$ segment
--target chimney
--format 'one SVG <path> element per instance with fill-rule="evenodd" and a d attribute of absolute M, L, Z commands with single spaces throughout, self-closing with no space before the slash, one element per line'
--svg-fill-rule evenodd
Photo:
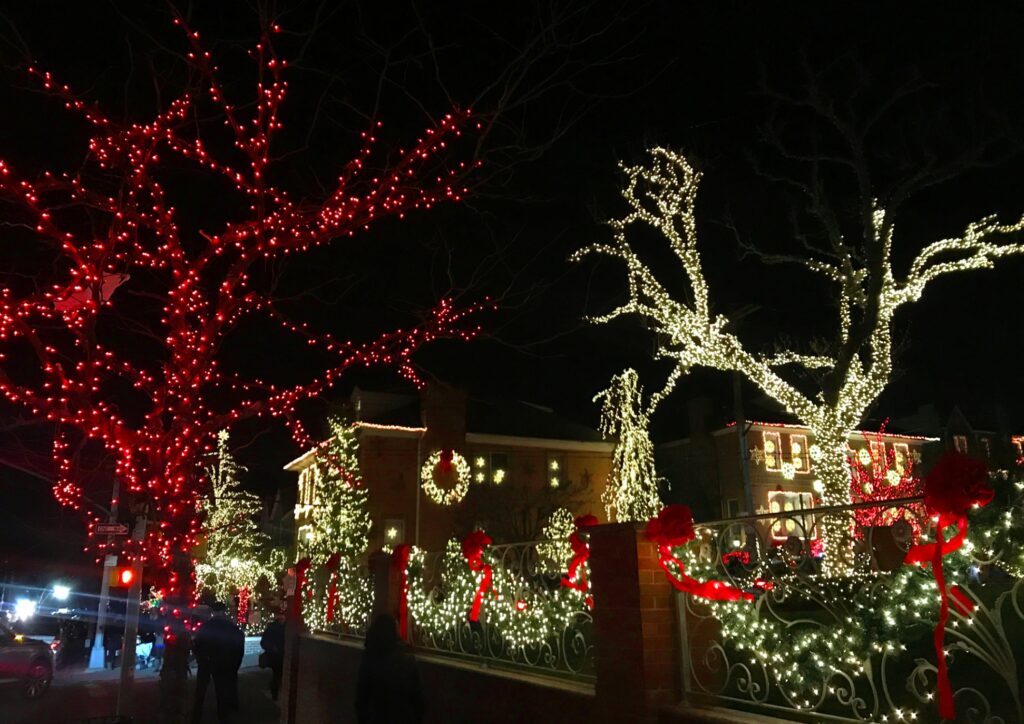
<path fill-rule="evenodd" d="M 465 448 L 467 392 L 442 383 L 434 382 L 429 384 L 421 391 L 420 404 L 422 425 L 427 429 L 424 438 L 424 451 L 438 449 L 453 449 L 460 452 Z"/>

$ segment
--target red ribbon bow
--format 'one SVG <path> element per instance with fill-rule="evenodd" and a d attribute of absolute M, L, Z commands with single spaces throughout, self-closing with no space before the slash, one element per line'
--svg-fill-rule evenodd
<path fill-rule="evenodd" d="M 447 474 L 451 472 L 454 453 L 452 449 L 443 449 L 440 453 L 438 466 L 442 474 Z"/>
<path fill-rule="evenodd" d="M 292 615 L 297 619 L 301 619 L 302 609 L 302 595 L 306 580 L 306 573 L 311 564 L 311 560 L 307 557 L 297 562 L 295 568 L 296 574 L 296 584 L 295 591 L 292 602 Z"/>
<path fill-rule="evenodd" d="M 326 610 L 326 619 L 329 623 L 333 622 L 337 596 L 337 573 L 340 563 L 340 552 L 335 552 L 329 558 L 325 564 L 325 568 L 330 572 L 330 578 Z"/>
<path fill-rule="evenodd" d="M 585 593 L 589 592 L 589 583 L 586 577 L 586 569 L 584 565 L 589 558 L 590 553 L 588 540 L 589 536 L 585 539 L 581 536 L 582 528 L 598 525 L 599 521 L 596 516 L 588 514 L 575 517 L 574 522 L 576 529 L 568 538 L 573 554 L 567 570 L 568 575 L 562 577 L 560 582 L 562 586 Z M 589 608 L 593 606 L 593 599 L 587 595 L 586 602 Z"/>
<path fill-rule="evenodd" d="M 408 599 L 407 568 L 411 549 L 408 544 L 401 544 L 395 547 L 392 556 L 392 565 L 399 571 L 400 581 L 399 614 L 398 618 L 400 635 L 403 640 L 408 640 Z"/>
<path fill-rule="evenodd" d="M 682 563 L 671 552 L 672 547 L 683 545 L 695 538 L 691 509 L 685 505 L 669 505 L 662 509 L 656 518 L 652 518 L 646 526 L 645 537 L 658 545 L 659 557 L 659 564 L 666 576 L 677 590 L 701 597 L 715 600 L 732 601 L 740 599 L 753 600 L 753 595 L 735 588 L 719 581 L 700 582 L 686 574 Z M 670 562 L 675 564 L 678 570 L 678 577 L 672 573 L 668 566 Z"/>
<path fill-rule="evenodd" d="M 467 561 L 470 570 L 476 572 L 483 571 L 483 576 L 475 595 L 469 617 L 471 621 L 478 621 L 484 595 L 491 585 L 492 577 L 492 566 L 483 562 L 483 549 L 492 543 L 492 539 L 483 531 L 477 530 L 472 532 L 462 541 L 462 552 Z"/>
<path fill-rule="evenodd" d="M 954 606 L 961 615 L 968 615 L 974 608 L 974 603 L 955 585 L 947 592 L 943 567 L 943 557 L 959 549 L 966 538 L 968 529 L 967 512 L 970 508 L 984 506 L 992 500 L 994 492 L 988 483 L 988 471 L 984 463 L 957 452 L 949 452 L 942 457 L 925 479 L 924 488 L 924 504 L 929 515 L 938 518 L 935 543 L 913 545 L 903 562 L 924 565 L 931 564 L 940 596 L 940 614 L 933 636 L 937 662 L 937 679 L 939 714 L 944 719 L 955 719 L 955 708 L 944 652 L 944 632 L 949 614 L 949 594 L 952 593 Z M 948 542 L 944 538 L 944 528 L 956 524 L 957 532 Z"/>

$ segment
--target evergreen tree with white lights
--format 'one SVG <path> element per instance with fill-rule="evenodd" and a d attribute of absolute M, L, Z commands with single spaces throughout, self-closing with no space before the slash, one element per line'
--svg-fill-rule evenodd
<path fill-rule="evenodd" d="M 1024 218 L 1005 225 L 991 215 L 968 224 L 960 235 L 926 244 L 902 275 L 892 263 L 895 226 L 893 210 L 903 198 L 892 197 L 892 209 L 869 196 L 863 218 L 863 239 L 854 240 L 838 231 L 830 236 L 827 224 L 821 249 L 802 238 L 806 256 L 767 256 L 767 261 L 794 261 L 827 280 L 835 291 L 838 313 L 836 335 L 829 354 L 805 354 L 793 349 L 762 355 L 748 349 L 730 328 L 728 317 L 714 313 L 698 247 L 695 206 L 701 176 L 682 154 L 663 148 L 653 148 L 646 164 L 624 168 L 627 180 L 623 195 L 630 211 L 625 217 L 611 221 L 612 239 L 577 251 L 576 258 L 595 252 L 618 258 L 626 265 L 630 298 L 620 307 L 595 319 L 603 323 L 630 313 L 642 316 L 659 339 L 656 357 L 675 363 L 663 390 L 653 396 L 651 410 L 691 368 L 700 366 L 741 373 L 810 428 L 818 451 L 813 458 L 817 477 L 822 481 L 822 504 L 830 506 L 851 504 L 850 473 L 846 459 L 847 439 L 891 380 L 893 369 L 892 324 L 896 311 L 919 300 L 929 282 L 953 272 L 991 268 L 1000 258 L 1024 252 L 1024 244 L 999 241 L 1024 229 Z M 681 265 L 689 286 L 686 299 L 675 298 L 628 241 L 628 230 L 637 223 L 654 228 L 664 236 Z M 825 572 L 840 575 L 849 570 L 852 559 L 852 515 L 835 515 L 824 518 Z M 784 371 L 816 371 L 821 391 L 810 395 Z M 808 187 L 813 199 L 820 190 Z"/>
<path fill-rule="evenodd" d="M 314 474 L 316 497 L 312 515 L 312 534 L 306 549 L 314 567 L 321 566 L 336 552 L 345 560 L 354 561 L 362 556 L 367 550 L 371 521 L 367 505 L 367 491 L 361 478 L 358 456 L 359 444 L 356 428 L 340 417 L 329 420 L 331 435 L 328 443 L 317 455 Z"/>
<path fill-rule="evenodd" d="M 314 600 L 302 608 L 308 625 L 315 630 L 328 628 L 335 621 L 328 621 L 327 610 L 333 610 L 335 618 L 345 625 L 358 628 L 365 625 L 371 604 L 369 580 L 362 566 L 362 559 L 367 551 L 371 520 L 368 509 L 368 494 L 361 477 L 358 455 L 359 442 L 356 428 L 345 418 L 332 418 L 329 422 L 331 435 L 329 441 L 317 452 L 313 476 L 315 496 L 311 522 L 311 536 L 304 547 L 312 565 L 310 584 Z M 331 572 L 325 567 L 336 553 L 337 569 Z M 335 597 L 333 603 L 329 602 L 332 589 Z"/>
<path fill-rule="evenodd" d="M 204 543 L 197 551 L 196 575 L 201 589 L 211 591 L 218 600 L 228 602 L 235 596 L 239 597 L 239 618 L 245 623 L 246 610 L 254 599 L 258 588 L 269 589 L 275 587 L 286 558 L 282 550 L 274 548 L 269 535 L 261 528 L 259 520 L 263 507 L 259 497 L 241 487 L 240 478 L 245 469 L 236 462 L 229 449 L 229 433 L 225 430 L 219 433 L 215 463 L 206 469 L 211 486 L 210 494 L 203 504 L 206 515 L 204 525 Z"/>
<path fill-rule="evenodd" d="M 662 506 L 658 493 L 658 480 L 655 470 L 653 447 L 649 437 L 649 412 L 644 406 L 641 387 L 635 370 L 629 369 L 613 378 L 611 386 L 595 397 L 595 401 L 602 400 L 601 431 L 605 436 L 617 438 L 613 456 L 611 472 L 602 496 L 608 518 L 617 522 L 637 521 L 644 522 L 657 515 Z"/>

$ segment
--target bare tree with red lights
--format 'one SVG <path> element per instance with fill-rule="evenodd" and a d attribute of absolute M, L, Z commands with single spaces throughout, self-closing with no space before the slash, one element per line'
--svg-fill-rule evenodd
<path fill-rule="evenodd" d="M 204 485 L 202 462 L 215 445 L 218 431 L 249 417 L 277 418 L 287 423 L 299 445 L 312 444 L 296 413 L 296 403 L 328 391 L 347 369 L 386 364 L 416 383 L 411 357 L 419 347 L 440 337 L 469 339 L 479 330 L 467 320 L 481 305 L 459 308 L 443 299 L 416 328 L 394 330 L 362 343 L 337 339 L 287 317 L 263 284 L 267 264 L 364 231 L 381 218 L 398 216 L 462 198 L 475 161 L 454 162 L 452 148 L 475 123 L 467 112 L 455 111 L 441 118 L 408 148 L 379 153 L 374 133 L 365 133 L 361 152 L 341 168 L 336 185 L 319 198 L 295 198 L 275 180 L 272 150 L 287 90 L 286 63 L 274 50 L 271 26 L 251 53 L 256 69 L 255 97 L 242 103 L 228 97 L 211 54 L 201 45 L 199 33 L 186 28 L 189 61 L 197 82 L 146 123 L 122 123 L 82 100 L 43 69 L 31 67 L 28 72 L 71 110 L 80 113 L 93 129 L 85 162 L 78 170 L 26 176 L 0 158 L 0 196 L 6 225 L 25 238 L 25 270 L 4 275 L 0 298 L 0 392 L 21 414 L 53 425 L 54 491 L 60 503 L 84 511 L 91 530 L 100 517 L 83 502 L 78 470 L 80 461 L 107 455 L 123 492 L 156 523 L 141 542 L 125 544 L 124 553 L 157 568 L 170 596 L 184 594 L 191 584 L 171 561 L 192 549 L 201 526 L 199 502 Z M 220 356 L 226 340 L 242 321 L 260 315 L 332 357 L 316 379 L 288 387 L 226 370 Z M 182 219 L 178 197 L 190 191 L 180 179 L 181 169 L 222 180 L 231 193 L 211 200 L 216 226 L 192 233 L 193 219 Z M 104 554 L 109 544 L 91 539 L 90 549 Z"/>

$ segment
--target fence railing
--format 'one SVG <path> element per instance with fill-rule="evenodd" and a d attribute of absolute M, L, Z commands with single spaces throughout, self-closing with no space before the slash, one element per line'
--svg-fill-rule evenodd
<path fill-rule="evenodd" d="M 676 552 L 691 576 L 722 579 L 754 594 L 754 601 L 714 602 L 679 593 L 677 603 L 683 690 L 688 700 L 808 721 L 939 721 L 935 699 L 936 661 L 932 633 L 938 617 L 939 597 L 932 570 L 902 564 L 909 546 L 934 534 L 934 523 L 925 516 L 919 499 L 913 498 L 824 509 L 785 511 L 698 524 L 696 540 Z M 1024 721 L 1017 650 L 1024 651 L 1024 587 L 1021 580 L 1020 542 L 1024 542 L 1024 512 L 1017 502 L 1004 502 L 971 517 L 971 534 L 963 548 L 945 558 L 946 579 L 964 605 L 951 607 L 944 646 L 959 720 L 995 723 Z M 849 519 L 855 526 L 855 569 L 842 576 L 821 574 L 820 527 L 827 513 L 830 521 Z"/>
<path fill-rule="evenodd" d="M 592 683 L 594 679 L 592 628 L 593 621 L 586 595 L 566 588 L 561 583 L 566 567 L 565 544 L 557 540 L 489 546 L 485 561 L 491 568 L 491 586 L 484 594 L 476 622 L 467 616 L 483 576 L 468 571 L 466 562 L 456 546 L 443 553 L 420 553 L 411 561 L 409 586 L 411 643 L 417 648 L 474 662 L 482 666 L 507 669 Z"/>

